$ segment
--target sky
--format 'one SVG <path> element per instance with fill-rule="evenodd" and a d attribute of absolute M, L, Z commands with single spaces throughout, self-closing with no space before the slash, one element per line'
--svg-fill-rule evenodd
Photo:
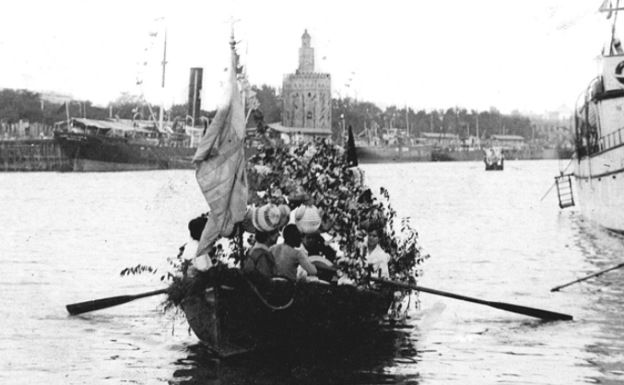
<path fill-rule="evenodd" d="M 0 16 L 0 88 L 27 89 L 35 91 L 54 91 L 103 106 L 118 98 L 122 92 L 144 96 L 153 104 L 186 104 L 190 67 L 204 68 L 203 109 L 214 109 L 220 98 L 228 60 L 229 40 L 233 26 L 241 57 L 251 83 L 281 87 L 284 75 L 295 72 L 298 65 L 298 53 L 304 29 L 311 35 L 317 71 L 331 74 L 333 96 L 370 101 L 382 107 L 393 105 L 417 109 L 443 109 L 458 107 L 473 110 L 487 110 L 493 107 L 507 113 L 514 111 L 542 113 L 565 105 L 572 108 L 581 92 L 597 74 L 597 58 L 611 29 L 610 20 L 597 11 L 603 1 L 543 0 L 510 1 L 506 0 L 390 0 L 370 2 L 355 1 L 239 0 L 202 1 L 188 0 L 83 1 L 79 0 L 22 0 L 5 7 Z M 167 34 L 165 88 L 161 87 L 164 30 Z"/>

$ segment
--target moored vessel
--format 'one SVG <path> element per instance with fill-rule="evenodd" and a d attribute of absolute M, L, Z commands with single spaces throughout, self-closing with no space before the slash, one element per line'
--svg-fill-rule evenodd
<path fill-rule="evenodd" d="M 120 171 L 166 169 L 188 169 L 193 168 L 191 161 L 196 149 L 196 140 L 201 133 L 202 129 L 186 128 L 180 132 L 162 133 L 157 131 L 155 127 L 147 122 L 141 122 L 71 118 L 68 127 L 54 132 L 54 137 L 65 157 L 69 159 L 71 170 L 88 172 L 95 171 Z"/>
<path fill-rule="evenodd" d="M 495 170 L 504 170 L 504 156 L 500 147 L 492 147 L 483 150 L 484 152 L 484 157 L 485 169 L 486 171 Z"/>
<path fill-rule="evenodd" d="M 619 40 L 616 36 L 615 24 L 608 43 L 600 57 L 602 72 L 593 80 L 578 99 L 575 114 L 575 142 L 577 158 L 573 161 L 578 203 L 583 216 L 610 230 L 624 233 L 624 117 L 621 112 L 624 107 L 624 51 Z M 604 12 L 619 12 L 617 8 L 600 9 Z M 617 17 L 613 16 L 614 24 Z"/>
<path fill-rule="evenodd" d="M 432 146 L 424 145 L 400 146 L 368 146 L 356 145 L 356 151 L 358 159 L 361 163 L 377 163 L 400 162 L 425 162 L 431 160 Z"/>

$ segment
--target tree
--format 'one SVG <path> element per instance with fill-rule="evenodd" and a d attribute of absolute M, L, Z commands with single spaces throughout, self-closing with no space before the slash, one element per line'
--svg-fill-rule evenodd
<path fill-rule="evenodd" d="M 137 118 L 148 120 L 150 119 L 151 113 L 144 100 L 141 96 L 131 94 L 127 92 L 122 92 L 120 96 L 114 101 L 109 104 L 109 108 L 112 108 L 113 112 L 113 117 L 118 117 L 124 119 L 133 119 L 136 114 Z M 158 119 L 158 112 L 154 110 L 151 111 L 154 115 L 154 119 Z"/>
<path fill-rule="evenodd" d="M 272 123 L 281 121 L 283 107 L 281 98 L 278 96 L 275 88 L 264 84 L 260 87 L 252 86 L 252 90 L 256 93 L 256 98 L 259 103 L 258 109 L 262 112 L 265 123 Z M 249 123 L 253 126 L 253 122 Z"/>
<path fill-rule="evenodd" d="M 4 89 L 0 91 L 0 120 L 1 120 L 7 123 L 15 123 L 21 120 L 26 120 L 32 122 L 41 122 L 44 120 L 44 116 L 40 101 L 39 94 L 28 90 L 18 90 Z"/>

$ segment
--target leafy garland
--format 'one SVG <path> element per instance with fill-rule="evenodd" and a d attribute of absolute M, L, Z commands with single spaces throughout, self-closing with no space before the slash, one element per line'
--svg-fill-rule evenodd
<path fill-rule="evenodd" d="M 390 204 L 390 194 L 385 188 L 380 188 L 380 198 L 375 197 L 363 182 L 363 170 L 348 166 L 345 150 L 326 139 L 318 139 L 313 142 L 287 146 L 276 145 L 268 138 L 266 133 L 258 133 L 257 138 L 263 142 L 257 146 L 257 153 L 248 159 L 247 166 L 249 193 L 248 204 L 258 207 L 268 203 L 285 204 L 290 193 L 304 189 L 322 213 L 321 231 L 328 233 L 338 245 L 340 251 L 337 255 L 336 263 L 340 270 L 338 275 L 345 275 L 358 285 L 367 283 L 366 254 L 365 239 L 369 228 L 381 228 L 380 247 L 391 256 L 389 264 L 390 278 L 397 281 L 415 283 L 421 272 L 418 268 L 429 256 L 421 253 L 417 231 L 410 226 L 409 218 L 402 219 L 398 228 L 397 214 Z M 165 310 L 173 308 L 177 310 L 189 287 L 195 287 L 199 283 L 184 274 L 190 262 L 182 260 L 183 246 L 176 257 L 166 259 L 174 273 L 166 272 L 160 280 L 170 282 L 169 295 L 164 304 Z M 219 240 L 211 257 L 217 266 L 239 264 L 240 244 L 233 238 Z M 138 265 L 122 270 L 121 276 L 146 272 L 156 274 L 157 270 L 148 266 Z M 407 294 L 402 293 L 396 303 Z M 199 278 L 206 276 L 200 273 Z"/>
<path fill-rule="evenodd" d="M 272 146 L 268 140 L 263 145 L 259 146 L 257 154 L 250 158 L 247 168 L 250 194 L 249 203 L 258 206 L 268 203 L 281 204 L 286 202 L 286 196 L 292 192 L 302 188 L 310 195 L 322 213 L 322 222 L 321 229 L 331 235 L 338 244 L 341 252 L 336 261 L 342 272 L 357 283 L 362 283 L 367 275 L 365 259 L 366 255 L 364 241 L 368 228 L 379 227 L 384 230 L 380 240 L 380 246 L 392 257 L 389 266 L 392 279 L 413 283 L 420 273 L 416 268 L 429 256 L 421 253 L 416 230 L 411 227 L 407 218 L 402 220 L 397 230 L 397 213 L 389 204 L 390 197 L 389 192 L 382 187 L 380 192 L 381 200 L 374 197 L 363 182 L 363 172 L 357 168 L 349 167 L 344 150 L 327 139 L 318 139 L 311 143 L 305 143 L 287 147 Z"/>

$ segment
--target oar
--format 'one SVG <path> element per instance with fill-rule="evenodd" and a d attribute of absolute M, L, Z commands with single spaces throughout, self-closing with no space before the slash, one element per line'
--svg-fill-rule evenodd
<path fill-rule="evenodd" d="M 107 308 L 119 305 L 141 298 L 167 293 L 168 289 L 159 290 L 133 295 L 126 295 L 93 300 L 72 304 L 66 305 L 67 310 L 71 315 L 75 315 L 83 313 Z"/>
<path fill-rule="evenodd" d="M 379 278 L 371 277 L 368 279 L 382 284 L 414 290 L 447 297 L 485 305 L 499 309 L 546 320 L 573 320 L 572 316 L 540 309 L 499 302 L 487 301 L 447 292 L 431 289 L 420 286 L 383 279 Z"/>
<path fill-rule="evenodd" d="M 595 277 L 605 273 L 609 271 L 624 267 L 624 263 L 620 264 L 612 267 L 592 274 L 580 279 L 555 287 L 551 289 L 551 292 L 559 291 L 562 288 L 572 285 L 572 284 L 584 281 L 593 277 Z"/>

